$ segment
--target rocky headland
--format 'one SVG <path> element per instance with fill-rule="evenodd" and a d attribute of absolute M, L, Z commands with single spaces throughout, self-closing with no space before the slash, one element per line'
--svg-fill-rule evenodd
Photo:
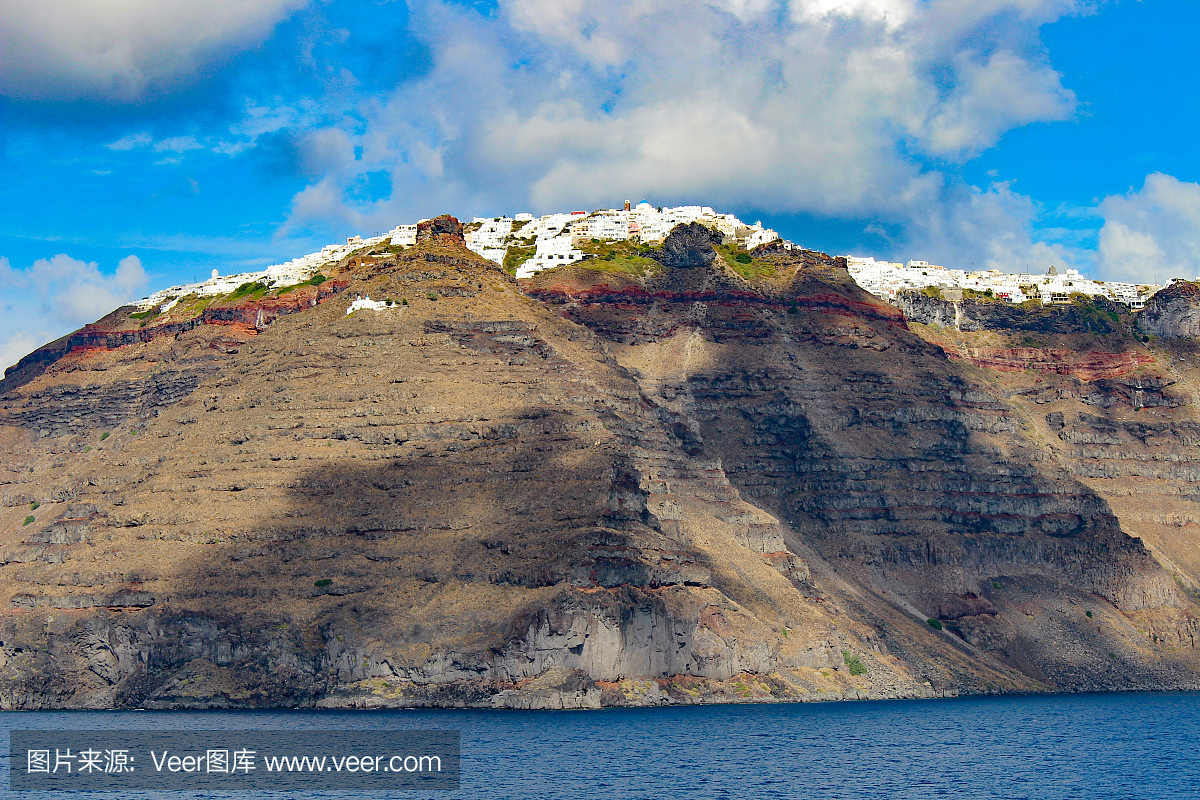
<path fill-rule="evenodd" d="M 466 249 L 456 219 L 423 222 L 415 248 L 372 246 L 321 268 L 321 280 L 283 289 L 249 286 L 220 298 L 184 298 L 162 313 L 125 308 L 27 356 L 0 382 L 0 706 L 7 708 L 126 708 L 466 706 L 536 708 L 934 696 L 951 693 L 1200 687 L 1196 598 L 1200 592 L 1200 418 L 1195 409 L 1197 292 L 1177 283 L 1136 316 L 1096 302 L 1038 309 L 910 296 L 894 307 L 858 289 L 839 258 L 773 245 L 738 256 L 702 225 L 681 226 L 637 268 L 596 258 L 519 282 Z M 353 298 L 366 294 L 391 304 L 345 314 Z"/>

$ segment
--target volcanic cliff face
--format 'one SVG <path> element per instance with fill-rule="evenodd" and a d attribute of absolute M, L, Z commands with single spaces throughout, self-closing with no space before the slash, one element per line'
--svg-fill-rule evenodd
<path fill-rule="evenodd" d="M 324 284 L 184 304 L 142 320 L 125 309 L 24 359 L 0 386 L 0 442 L 4 455 L 0 589 L 8 598 L 0 639 L 0 702 L 4 707 L 409 706 L 567 707 L 684 702 L 919 696 L 944 691 L 1188 687 L 1196 685 L 1192 468 L 1197 419 L 1176 363 L 1127 335 L 1126 351 L 1146 361 L 1105 378 L 975 365 L 967 346 L 858 290 L 839 261 L 811 251 L 761 248 L 742 264 L 704 227 L 681 227 L 652 255 L 660 266 L 642 277 L 590 262 L 545 273 L 522 285 L 464 248 L 457 220 L 424 222 L 414 249 L 376 248 L 323 267 Z M 388 308 L 345 313 L 356 294 L 394 301 Z M 1047 341 L 1035 350 L 1087 353 L 1083 339 Z M 1003 350 L 1018 333 L 970 333 Z"/>
<path fill-rule="evenodd" d="M 1187 281 L 1177 281 L 1151 297 L 1137 320 L 1137 330 L 1144 334 L 1157 336 L 1166 339 L 1193 339 L 1200 335 L 1200 285 Z"/>

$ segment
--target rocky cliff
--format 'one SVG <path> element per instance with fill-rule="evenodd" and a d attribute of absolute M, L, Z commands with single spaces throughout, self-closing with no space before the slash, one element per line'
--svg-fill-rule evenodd
<path fill-rule="evenodd" d="M 1196 497 L 1193 366 L 1174 350 L 1147 348 L 1120 314 L 1106 331 L 1012 318 L 968 331 L 945 327 L 945 309 L 894 308 L 857 289 L 839 259 L 772 246 L 738 257 L 706 228 L 683 226 L 651 254 L 657 267 L 634 273 L 595 259 L 521 283 L 464 248 L 457 220 L 423 223 L 416 248 L 374 248 L 321 268 L 328 281 L 281 291 L 251 288 L 210 303 L 193 298 L 155 316 L 124 309 L 27 357 L 0 383 L 0 594 L 7 598 L 0 635 L 0 705 L 6 708 L 491 706 L 511 708 L 924 696 L 949 692 L 1196 687 Z M 384 309 L 344 313 L 356 294 L 394 301 Z"/>
<path fill-rule="evenodd" d="M 1150 298 L 1137 320 L 1137 330 L 1143 334 L 1156 336 L 1166 339 L 1193 339 L 1200 335 L 1200 285 L 1189 281 L 1177 281 Z"/>

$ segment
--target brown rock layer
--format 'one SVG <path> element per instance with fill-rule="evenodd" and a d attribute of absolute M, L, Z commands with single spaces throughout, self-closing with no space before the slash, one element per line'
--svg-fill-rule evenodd
<path fill-rule="evenodd" d="M 735 263 L 709 231 L 683 228 L 654 254 L 661 267 L 643 279 L 584 265 L 545 273 L 523 287 L 464 248 L 456 219 L 424 222 L 415 249 L 375 248 L 323 269 L 333 286 L 221 303 L 147 323 L 111 314 L 87 335 L 104 346 L 72 347 L 16 370 L 1 395 L 0 586 L 9 598 L 0 631 L 0 705 L 7 708 L 470 705 L 514 708 L 917 696 L 948 691 L 1192 687 L 1196 684 L 1194 565 L 1169 531 L 1187 531 L 1191 404 L 1164 375 L 1153 386 L 1142 363 L 1130 374 L 1082 384 L 1078 372 L 1000 373 L 963 366 L 911 331 L 900 312 L 857 289 L 839 259 L 771 246 Z M 1181 497 L 1148 547 L 1128 534 L 1130 514 L 1116 499 L 1135 469 Z M 1155 423 L 1139 429 L 1130 399 L 1155 393 L 1163 399 Z M 344 314 L 352 295 L 394 300 L 386 309 Z M 1171 441 L 1174 458 L 1156 461 L 1148 441 Z M 844 654 L 860 657 L 867 674 L 851 675 Z"/>

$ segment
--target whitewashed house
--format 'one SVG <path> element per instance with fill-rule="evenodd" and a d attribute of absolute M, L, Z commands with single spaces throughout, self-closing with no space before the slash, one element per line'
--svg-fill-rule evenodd
<path fill-rule="evenodd" d="M 584 258 L 584 252 L 573 248 L 570 235 L 541 238 L 537 239 L 535 255 L 519 267 L 516 274 L 517 279 L 531 277 L 541 271 L 578 262 Z"/>

